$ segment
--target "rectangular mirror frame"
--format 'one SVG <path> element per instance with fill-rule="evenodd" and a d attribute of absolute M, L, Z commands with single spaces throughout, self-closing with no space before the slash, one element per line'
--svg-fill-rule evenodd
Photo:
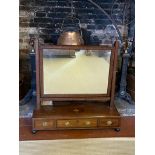
<path fill-rule="evenodd" d="M 118 45 L 118 41 L 116 41 L 113 47 L 109 46 L 102 45 L 98 46 L 86 46 L 88 45 L 80 46 L 75 46 L 69 45 L 65 46 L 61 46 L 46 44 L 39 44 L 39 42 L 36 38 L 35 44 L 36 58 L 36 89 L 37 103 L 37 107 L 40 108 L 40 102 L 42 101 L 46 101 L 50 100 L 55 101 L 110 101 L 111 104 L 113 104 L 115 88 L 115 79 L 116 73 L 117 57 Z M 44 94 L 43 87 L 43 49 L 59 49 L 78 50 L 103 50 L 103 52 L 108 50 L 111 51 L 110 64 L 108 81 L 108 85 L 107 94 Z"/>

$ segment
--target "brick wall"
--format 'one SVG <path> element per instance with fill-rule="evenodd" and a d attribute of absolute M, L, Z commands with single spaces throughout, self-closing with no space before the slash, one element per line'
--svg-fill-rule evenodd
<path fill-rule="evenodd" d="M 29 45 L 28 46 L 29 39 L 32 35 L 33 36 L 39 32 L 41 38 L 42 38 L 46 41 L 44 42 L 49 42 L 49 41 L 55 44 L 56 44 L 60 33 L 60 28 L 63 20 L 70 12 L 70 4 L 68 0 L 20 0 L 20 4 L 19 8 L 20 10 L 19 14 L 20 20 L 20 49 L 27 49 Z M 73 6 L 75 7 L 75 11 L 77 16 L 80 20 L 83 33 L 84 41 L 85 39 L 85 44 L 100 44 L 107 43 L 110 38 L 112 34 L 113 37 L 115 33 L 116 36 L 116 32 L 112 24 L 109 20 L 106 15 L 105 15 L 97 8 L 92 4 L 86 0 L 73 0 Z M 113 0 L 93 0 L 98 4 L 109 14 L 111 13 L 111 9 Z M 124 1 L 118 0 L 120 1 L 119 5 L 119 9 L 116 3 L 115 7 L 114 5 L 115 11 L 116 15 L 117 14 L 123 5 Z M 117 24 L 118 24 L 120 29 L 124 31 L 118 17 Z M 75 23 L 77 22 L 76 20 Z"/>
<path fill-rule="evenodd" d="M 55 45 L 60 34 L 61 26 L 63 19 L 71 12 L 69 0 L 20 0 L 19 11 L 19 38 L 20 60 L 20 73 L 21 73 L 30 78 L 31 74 L 28 54 L 29 52 L 29 39 L 37 34 L 39 34 L 42 39 L 46 42 L 51 42 Z M 85 44 L 106 44 L 111 43 L 111 37 L 117 35 L 116 31 L 114 27 L 105 14 L 104 14 L 97 8 L 92 4 L 86 0 L 73 0 L 73 5 L 75 8 L 75 12 L 78 18 L 80 19 L 81 27 Z M 111 12 L 111 7 L 113 6 L 113 10 L 112 14 L 114 18 L 115 18 L 122 35 L 127 32 L 127 29 L 124 29 L 124 25 L 122 24 L 121 17 L 121 11 L 123 7 L 125 0 L 118 0 L 120 5 L 113 5 L 113 1 L 117 0 L 92 0 L 101 6 L 110 16 Z M 67 25 L 69 22 L 66 21 L 64 25 Z M 77 23 L 77 20 L 74 22 Z M 30 81 L 29 84 L 30 86 Z"/>

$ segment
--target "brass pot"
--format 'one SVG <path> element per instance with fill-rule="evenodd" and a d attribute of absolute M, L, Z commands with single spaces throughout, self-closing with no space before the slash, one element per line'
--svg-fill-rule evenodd
<path fill-rule="evenodd" d="M 81 34 L 80 31 L 78 28 L 72 27 L 68 27 L 64 28 L 64 29 L 62 33 L 58 39 L 58 40 L 57 44 L 60 45 L 83 45 L 84 43 L 82 36 L 82 32 Z"/>

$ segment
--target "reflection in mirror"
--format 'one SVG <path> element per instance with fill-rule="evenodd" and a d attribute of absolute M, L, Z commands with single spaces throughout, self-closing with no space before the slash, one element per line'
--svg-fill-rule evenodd
<path fill-rule="evenodd" d="M 111 51 L 91 50 L 83 50 L 77 51 L 73 50 L 49 49 L 44 49 L 43 52 L 43 86 L 44 94 L 107 94 L 108 82 L 109 73 L 110 61 Z"/>

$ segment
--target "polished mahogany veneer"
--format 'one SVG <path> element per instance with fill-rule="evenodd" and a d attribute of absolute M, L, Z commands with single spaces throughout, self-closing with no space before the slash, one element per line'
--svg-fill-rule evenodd
<path fill-rule="evenodd" d="M 35 43 L 36 57 L 36 66 L 37 102 L 37 107 L 33 114 L 32 121 L 32 132 L 34 133 L 39 130 L 53 130 L 76 129 L 96 129 L 113 128 L 119 131 L 120 127 L 120 116 L 114 105 L 115 82 L 117 69 L 117 61 L 118 41 L 116 41 L 113 47 L 107 46 L 101 45 L 103 46 L 58 46 L 46 44 L 40 45 L 37 39 Z M 64 63 L 62 60 L 66 61 L 66 59 L 56 58 L 55 55 L 58 55 L 57 50 L 65 51 L 68 50 L 74 51 L 76 52 L 80 50 L 85 51 L 83 57 L 80 59 L 87 64 L 91 64 L 86 66 L 86 72 L 89 71 L 87 74 L 82 73 L 78 73 L 78 79 L 82 76 L 84 77 L 84 81 L 88 84 L 88 88 L 82 88 L 81 91 L 79 86 L 79 93 L 76 88 L 71 93 L 66 93 L 64 88 L 62 86 L 65 82 L 68 84 L 72 83 L 69 81 L 65 81 L 66 76 L 65 72 L 58 74 L 62 69 L 60 69 L 61 64 Z M 90 66 L 93 67 L 99 61 L 101 61 L 101 64 L 105 64 L 109 67 L 105 75 L 107 77 L 107 81 L 105 79 L 105 82 L 94 80 L 89 77 L 89 75 L 93 76 L 93 71 L 91 72 Z M 46 94 L 45 91 L 45 83 L 47 88 L 49 85 L 50 90 L 54 91 L 53 87 L 60 87 L 61 93 L 56 93 Z M 89 85 L 92 90 L 91 82 L 88 80 L 92 79 L 99 86 L 94 87 L 95 93 L 90 93 L 94 91 L 89 90 Z M 78 88 L 78 83 L 75 83 L 72 77 L 72 69 L 70 72 L 70 68 L 67 70 L 68 74 L 69 80 L 73 80 L 73 85 L 76 84 Z M 105 59 L 103 63 L 102 55 L 108 51 L 110 51 L 110 56 L 108 60 Z M 57 74 L 58 79 L 54 79 L 58 84 L 54 83 L 52 88 L 52 84 L 44 80 L 50 80 Z M 46 61 L 46 65 L 50 63 L 50 66 L 53 67 L 51 64 L 52 62 L 54 66 L 56 61 L 57 65 L 55 68 L 46 67 L 45 64 Z M 47 60 L 45 57 L 44 50 L 49 50 Z M 80 61 L 75 58 L 67 60 L 72 60 L 76 62 Z M 97 83 L 100 82 L 104 84 L 106 82 L 108 83 L 104 86 Z M 72 85 L 69 88 L 68 92 L 72 89 Z M 107 88 L 103 89 L 97 89 L 104 87 L 107 86 Z M 49 72 L 46 73 L 47 69 L 50 68 Z M 52 74 L 52 71 L 55 71 L 55 74 Z M 53 58 L 52 54 L 56 53 Z M 79 66 L 76 64 L 76 65 L 75 69 Z M 59 86 L 59 82 L 63 84 Z M 65 66 L 63 69 L 64 69 L 68 68 Z M 105 70 L 103 68 L 103 75 Z M 72 51 L 72 57 L 74 53 Z M 80 62 L 79 65 L 83 65 Z M 58 80 L 64 80 L 63 82 Z M 91 55 L 87 54 L 94 53 Z M 49 51 L 52 50 L 53 53 Z M 91 60 L 94 61 L 94 62 L 89 61 Z M 69 63 L 71 64 L 75 64 L 75 63 Z M 66 90 L 68 89 L 66 85 Z M 88 78 L 85 78 L 86 75 Z M 64 94 L 62 93 L 64 90 Z M 49 76 L 46 78 L 44 77 Z M 79 83 L 80 86 L 80 80 Z M 107 89 L 107 91 L 104 90 Z"/>

